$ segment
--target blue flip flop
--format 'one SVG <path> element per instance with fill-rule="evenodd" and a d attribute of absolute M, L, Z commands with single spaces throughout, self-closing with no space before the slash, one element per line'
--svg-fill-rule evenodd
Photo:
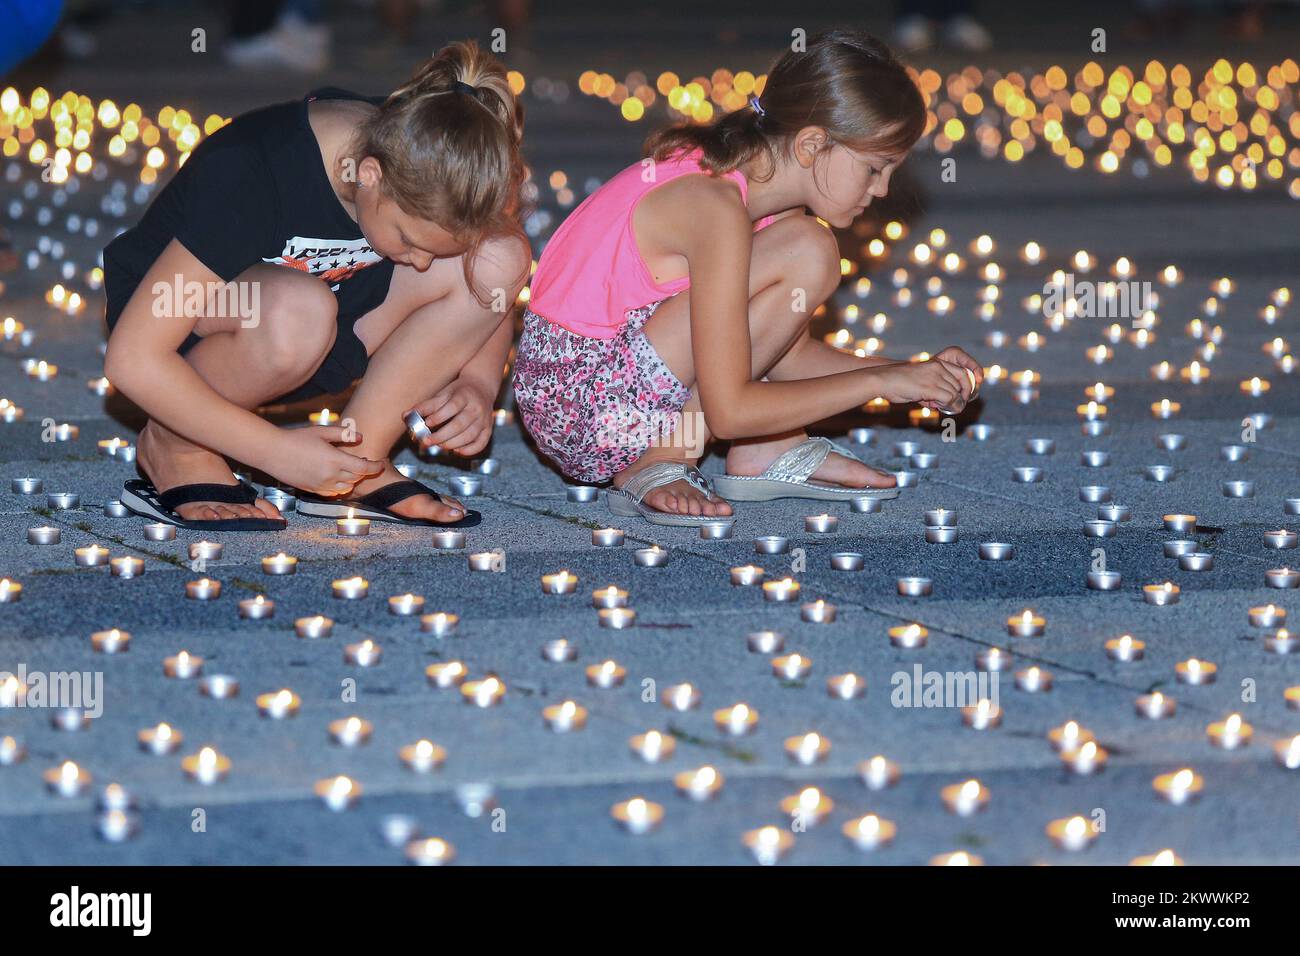
<path fill-rule="evenodd" d="M 483 518 L 479 512 L 467 509 L 463 518 L 451 523 L 408 517 L 391 510 L 392 505 L 416 495 L 430 494 L 436 501 L 443 501 L 442 496 L 433 489 L 416 480 L 409 479 L 393 482 L 359 498 L 329 498 L 298 490 L 297 513 L 324 518 L 336 518 L 347 517 L 350 511 L 353 517 L 384 521 L 414 526 L 456 529 L 477 526 Z"/>

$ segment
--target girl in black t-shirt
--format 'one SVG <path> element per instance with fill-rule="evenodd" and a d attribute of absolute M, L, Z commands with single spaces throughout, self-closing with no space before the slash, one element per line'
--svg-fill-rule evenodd
<path fill-rule="evenodd" d="M 328 517 L 354 510 L 356 516 L 414 524 L 476 525 L 479 515 L 398 473 L 388 456 L 413 410 L 431 429 L 422 442 L 469 456 L 484 449 L 512 331 L 505 317 L 527 276 L 531 254 L 519 226 L 522 113 L 502 65 L 469 42 L 448 45 L 389 97 L 375 101 L 334 89 L 241 116 L 202 142 L 136 225 L 104 250 L 109 337 L 104 374 L 151 417 L 137 440 L 141 478 L 128 482 L 121 499 L 133 512 L 201 530 L 283 529 L 280 512 L 232 473 L 225 456 L 261 470 L 298 491 L 300 513 Z M 253 411 L 264 405 L 342 391 L 360 379 L 337 424 L 279 429 Z"/>

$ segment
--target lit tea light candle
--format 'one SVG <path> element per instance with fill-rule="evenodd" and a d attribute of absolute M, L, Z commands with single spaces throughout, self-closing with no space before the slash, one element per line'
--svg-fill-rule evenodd
<path fill-rule="evenodd" d="M 428 773 L 439 769 L 446 760 L 446 749 L 426 739 L 422 739 L 414 743 L 402 746 L 399 750 L 399 757 L 404 765 L 413 772 L 420 773 Z"/>
<path fill-rule="evenodd" d="M 1002 709 L 986 698 L 981 698 L 976 705 L 961 708 L 961 715 L 963 724 L 971 729 L 980 730 L 996 728 L 1002 723 Z"/>
<path fill-rule="evenodd" d="M 774 675 L 780 679 L 791 681 L 803 680 L 809 673 L 813 663 L 811 659 L 796 653 L 790 655 L 773 658 L 771 665 Z"/>
<path fill-rule="evenodd" d="M 349 600 L 363 599 L 368 594 L 369 582 L 361 576 L 354 576 L 350 578 L 333 580 L 331 587 L 333 596 L 338 599 Z"/>
<path fill-rule="evenodd" d="M 1091 740 L 1074 749 L 1060 751 L 1060 758 L 1064 767 L 1075 774 L 1086 776 L 1101 772 L 1105 767 L 1109 756 L 1108 752 L 1094 741 Z"/>
<path fill-rule="evenodd" d="M 373 729 L 371 722 L 355 716 L 330 721 L 327 728 L 329 736 L 332 742 L 338 745 L 351 748 L 368 743 L 372 735 Z"/>
<path fill-rule="evenodd" d="M 620 686 L 624 683 L 627 673 L 626 669 L 613 660 L 606 660 L 598 664 L 589 665 L 586 669 L 586 678 L 589 685 L 602 689 L 609 689 Z"/>
<path fill-rule="evenodd" d="M 460 688 L 463 700 L 467 703 L 482 708 L 497 706 L 506 693 L 506 685 L 495 676 L 490 676 L 484 679 L 472 681 L 465 681 Z"/>
<path fill-rule="evenodd" d="M 1043 617 L 1035 615 L 1032 610 L 1026 609 L 1020 614 L 1008 618 L 1006 623 L 1008 635 L 1022 637 L 1040 637 L 1044 635 L 1046 622 Z"/>
<path fill-rule="evenodd" d="M 329 810 L 336 812 L 343 812 L 354 806 L 362 792 L 361 786 L 347 776 L 341 775 L 319 781 L 313 787 L 314 792 L 324 803 Z"/>
<path fill-rule="evenodd" d="M 1181 514 L 1170 514 L 1162 516 L 1165 530 L 1177 534 L 1189 534 L 1195 531 L 1197 520 L 1197 515 Z"/>
<path fill-rule="evenodd" d="M 1179 587 L 1167 581 L 1162 584 L 1151 584 L 1143 586 L 1143 595 L 1145 603 L 1156 606 L 1167 606 L 1177 603 L 1181 592 Z"/>
<path fill-rule="evenodd" d="M 1269 531 L 1264 533 L 1265 544 L 1270 548 L 1277 550 L 1295 549 L 1300 541 L 1300 535 L 1293 531 L 1284 529 L 1275 531 Z"/>
<path fill-rule="evenodd" d="M 110 559 L 110 573 L 115 577 L 123 579 L 131 579 L 144 573 L 145 568 L 143 559 L 131 556 L 122 556 Z"/>
<path fill-rule="evenodd" d="M 263 557 L 260 562 L 263 573 L 270 575 L 287 575 L 296 573 L 298 565 L 298 558 L 287 554 L 282 551 L 273 556 Z"/>
<path fill-rule="evenodd" d="M 628 598 L 628 592 L 612 584 L 604 588 L 592 591 L 592 607 L 597 608 L 623 608 L 627 606 Z"/>
<path fill-rule="evenodd" d="M 231 767 L 231 760 L 211 746 L 205 746 L 199 752 L 182 758 L 182 769 L 186 776 L 202 785 L 211 785 L 221 781 L 228 775 Z"/>
<path fill-rule="evenodd" d="M 186 597 L 193 600 L 208 601 L 217 599 L 221 592 L 221 582 L 205 577 L 194 581 L 190 581 L 185 584 Z"/>
<path fill-rule="evenodd" d="M 1166 420 L 1177 416 L 1181 410 L 1181 404 L 1167 399 L 1163 399 L 1158 402 L 1154 403 L 1150 406 L 1152 416 L 1158 419 Z"/>
<path fill-rule="evenodd" d="M 337 424 L 340 418 L 339 414 L 327 408 L 324 408 L 316 412 L 309 413 L 308 418 L 313 424 L 325 426 Z"/>
<path fill-rule="evenodd" d="M 874 791 L 885 789 L 894 785 L 901 776 L 901 770 L 898 764 L 881 755 L 876 755 L 858 764 L 857 769 L 859 778 L 867 788 Z"/>
<path fill-rule="evenodd" d="M 137 735 L 137 739 L 140 749 L 157 756 L 167 755 L 175 751 L 183 741 L 183 734 L 163 721 L 153 727 L 142 729 Z"/>
<path fill-rule="evenodd" d="M 638 796 L 611 806 L 611 817 L 627 832 L 637 835 L 642 835 L 650 832 L 658 827 L 663 818 L 664 811 L 662 806 Z"/>
<path fill-rule="evenodd" d="M 1069 818 L 1054 820 L 1048 823 L 1045 831 L 1048 837 L 1061 849 L 1073 852 L 1084 850 L 1095 840 L 1098 834 L 1089 820 L 1082 816 L 1077 815 Z"/>
<path fill-rule="evenodd" d="M 56 730 L 67 732 L 75 732 L 87 728 L 94 718 L 90 713 L 75 707 L 67 707 L 53 710 L 50 715 L 50 724 Z"/>
<path fill-rule="evenodd" d="M 636 611 L 628 607 L 614 607 L 612 608 L 602 608 L 597 611 L 599 626 L 614 629 L 626 629 L 634 626 L 636 619 Z"/>
<path fill-rule="evenodd" d="M 1251 626 L 1258 628 L 1269 628 L 1278 627 L 1284 624 L 1287 616 L 1286 610 L 1270 603 L 1269 605 L 1251 608 L 1248 611 L 1248 619 Z"/>
<path fill-rule="evenodd" d="M 1280 589 L 1294 589 L 1300 586 L 1300 571 L 1284 567 L 1285 568 L 1265 570 L 1265 576 L 1266 584 L 1270 587 Z M 3 588 L 3 581 L 0 581 L 0 592 Z M 1 595 L 0 600 L 4 600 Z"/>
<path fill-rule="evenodd" d="M 440 550 L 457 550 L 466 547 L 466 534 L 462 531 L 449 530 L 433 532 L 433 539 L 434 547 Z"/>
<path fill-rule="evenodd" d="M 57 376 L 59 367 L 44 360 L 29 362 L 31 363 L 26 365 L 25 370 L 29 377 L 41 382 L 48 382 Z"/>
<path fill-rule="evenodd" d="M 259 695 L 256 699 L 256 705 L 261 716 L 273 719 L 283 719 L 295 716 L 299 712 L 301 704 L 300 697 L 287 688 L 275 692 Z"/>
<path fill-rule="evenodd" d="M 421 612 L 425 604 L 425 597 L 408 592 L 401 595 L 390 596 L 387 600 L 389 613 L 398 616 L 412 616 Z"/>
<path fill-rule="evenodd" d="M 59 544 L 61 540 L 61 531 L 58 527 L 43 526 L 28 528 L 26 534 L 27 544 L 46 546 Z"/>
<path fill-rule="evenodd" d="M 1244 721 L 1240 714 L 1233 713 L 1221 721 L 1213 722 L 1207 726 L 1206 731 L 1208 739 L 1213 745 L 1226 750 L 1233 750 L 1248 745 L 1253 735 L 1253 726 Z"/>
<path fill-rule="evenodd" d="M 250 620 L 261 620 L 271 618 L 274 614 L 275 602 L 259 594 L 252 598 L 240 600 L 237 605 L 239 618 Z"/>
<path fill-rule="evenodd" d="M 1291 633 L 1285 628 L 1279 628 L 1271 634 L 1265 636 L 1263 641 L 1266 652 L 1282 655 L 1292 654 L 1300 647 L 1300 637 Z"/>
<path fill-rule="evenodd" d="M 785 740 L 783 746 L 787 755 L 792 761 L 805 766 L 824 761 L 831 749 L 831 741 L 817 732 L 809 732 L 804 734 L 790 737 Z"/>
<path fill-rule="evenodd" d="M 336 535 L 344 537 L 354 537 L 368 535 L 370 531 L 370 520 L 366 518 L 359 518 L 354 516 L 354 509 L 349 508 L 347 516 L 336 519 Z"/>
<path fill-rule="evenodd" d="M 1126 634 L 1117 638 L 1109 639 L 1104 644 L 1105 652 L 1110 659 L 1127 663 L 1142 659 L 1145 651 L 1145 642 L 1135 639 L 1130 635 Z"/>
<path fill-rule="evenodd" d="M 862 817 L 851 819 L 843 824 L 841 832 L 858 850 L 871 851 L 890 845 L 896 834 L 896 825 L 891 821 L 882 818 L 874 814 L 868 814 Z"/>
<path fill-rule="evenodd" d="M 804 519 L 805 532 L 823 534 L 833 533 L 838 529 L 839 518 L 829 514 L 819 514 L 821 515 L 807 516 Z"/>
<path fill-rule="evenodd" d="M 562 663 L 574 661 L 578 654 L 578 646 L 566 639 L 547 640 L 541 647 L 541 654 L 542 658 L 553 663 Z"/>
<path fill-rule="evenodd" d="M 779 808 L 783 813 L 792 818 L 792 825 L 803 829 L 821 824 L 834 808 L 834 802 L 817 787 L 806 787 L 799 792 L 783 798 L 779 804 Z"/>
<path fill-rule="evenodd" d="M 61 765 L 43 771 L 42 777 L 49 791 L 62 797 L 70 798 L 82 795 L 93 784 L 93 777 L 89 772 L 82 769 L 73 761 L 65 760 Z"/>
<path fill-rule="evenodd" d="M 917 623 L 894 626 L 889 629 L 888 634 L 892 646 L 910 649 L 924 647 L 928 639 L 928 629 Z"/>
<path fill-rule="evenodd" d="M 669 560 L 669 551 L 662 549 L 656 545 L 649 548 L 637 549 L 633 555 L 634 562 L 638 567 L 654 568 L 661 567 L 667 564 Z"/>
<path fill-rule="evenodd" d="M 684 771 L 674 776 L 674 784 L 679 793 L 697 802 L 702 802 L 714 798 L 724 785 L 724 778 L 715 768 L 707 765 L 694 770 Z"/>
<path fill-rule="evenodd" d="M 646 763 L 656 764 L 670 758 L 675 751 L 676 741 L 672 736 L 665 735 L 656 730 L 650 730 L 643 734 L 633 735 L 628 742 L 630 750 Z"/>
<path fill-rule="evenodd" d="M 602 547 L 621 547 L 624 543 L 625 535 L 624 531 L 614 528 L 606 528 L 602 529 L 596 529 L 591 532 L 593 546 Z"/>
<path fill-rule="evenodd" d="M 1184 768 L 1175 772 L 1160 775 L 1154 778 L 1152 786 L 1157 795 L 1171 804 L 1182 805 L 1196 801 L 1204 787 L 1204 779 L 1189 768 Z"/>
<path fill-rule="evenodd" d="M 189 557 L 193 561 L 212 561 L 219 560 L 223 553 L 223 544 L 204 540 L 190 543 L 188 550 Z"/>
<path fill-rule="evenodd" d="M 1184 862 L 1173 850 L 1165 849 L 1155 854 L 1136 857 L 1130 862 L 1130 866 L 1183 866 Z"/>
<path fill-rule="evenodd" d="M 1135 708 L 1138 715 L 1153 720 L 1162 719 L 1173 716 L 1176 712 L 1176 700 L 1157 691 L 1149 694 L 1140 695 L 1135 702 Z"/>
<path fill-rule="evenodd" d="M 583 729 L 586 723 L 588 714 L 587 709 L 571 700 L 566 700 L 561 703 L 547 706 L 542 710 L 543 720 L 551 731 L 557 733 L 565 733 Z"/>
<path fill-rule="evenodd" d="M 314 616 L 298 618 L 295 622 L 295 633 L 299 638 L 310 639 L 320 639 L 327 638 L 331 635 L 334 621 L 322 615 L 314 615 Z"/>
<path fill-rule="evenodd" d="M 730 568 L 730 581 L 733 586 L 751 586 L 761 582 L 765 574 L 764 569 L 755 565 L 748 565 Z"/>
<path fill-rule="evenodd" d="M 435 662 L 425 668 L 426 677 L 431 686 L 441 689 L 445 689 L 461 685 L 468 678 L 468 670 L 464 663 L 459 661 Z"/>
<path fill-rule="evenodd" d="M 1267 381 L 1256 376 L 1241 382 L 1239 386 L 1242 392 L 1253 397 L 1259 397 L 1267 393 L 1271 389 L 1271 384 Z"/>
<path fill-rule="evenodd" d="M 420 619 L 420 630 L 425 633 L 430 633 L 437 637 L 444 637 L 450 635 L 456 630 L 459 620 L 459 616 L 453 613 L 439 611 L 428 614 L 422 615 Z"/>
<path fill-rule="evenodd" d="M 192 679 L 202 674 L 205 659 L 190 654 L 183 650 L 176 655 L 165 658 L 163 662 L 164 675 L 173 679 Z"/>
<path fill-rule="evenodd" d="M 1054 679 L 1051 672 L 1035 666 L 1016 672 L 1015 680 L 1017 688 L 1025 692 L 1034 693 L 1049 692 L 1052 688 Z"/>
<path fill-rule="evenodd" d="M 216 700 L 229 699 L 239 695 L 240 685 L 238 680 L 232 676 L 224 674 L 214 674 L 201 677 L 198 682 L 198 689 L 202 695 Z"/>
<path fill-rule="evenodd" d="M 749 831 L 742 836 L 742 842 L 761 866 L 773 865 L 789 852 L 794 843 L 794 837 L 789 831 L 770 825 Z"/>
<path fill-rule="evenodd" d="M 556 573 L 542 575 L 541 580 L 543 593 L 558 595 L 571 594 L 575 592 L 579 578 L 565 569 Z"/>
<path fill-rule="evenodd" d="M 837 615 L 837 606 L 820 599 L 816 602 L 804 603 L 801 607 L 801 619 L 807 623 L 826 624 L 835 622 Z"/>
<path fill-rule="evenodd" d="M 1000 648 L 992 647 L 977 653 L 975 660 L 978 669 L 987 672 L 998 673 L 1008 669 L 1013 665 L 1014 659 L 1010 653 Z"/>
<path fill-rule="evenodd" d="M 343 654 L 345 663 L 361 667 L 369 667 L 377 665 L 382 660 L 383 648 L 372 639 L 367 638 L 361 642 L 345 645 Z"/>
<path fill-rule="evenodd" d="M 1091 731 L 1082 727 L 1077 721 L 1071 720 L 1048 731 L 1047 738 L 1049 743 L 1058 753 L 1076 750 L 1083 745 L 1095 739 Z"/>
<path fill-rule="evenodd" d="M 150 523 L 143 526 L 143 534 L 146 539 L 153 542 L 161 542 L 175 540 L 176 536 L 176 526 L 160 522 L 158 523 Z"/>
<path fill-rule="evenodd" d="M 1174 664 L 1178 682 L 1190 685 L 1203 685 L 1213 683 L 1216 679 L 1217 665 L 1194 658 Z"/>
<path fill-rule="evenodd" d="M 131 640 L 131 633 L 114 628 L 107 630 L 94 632 L 90 636 L 92 647 L 95 652 L 107 654 L 116 654 L 126 652 L 129 648 Z"/>
<path fill-rule="evenodd" d="M 738 703 L 729 707 L 716 710 L 713 715 L 714 724 L 719 730 L 734 736 L 742 736 L 751 733 L 757 725 L 759 717 L 758 712 L 744 703 Z"/>
<path fill-rule="evenodd" d="M 1275 758 L 1279 766 L 1288 770 L 1295 770 L 1300 769 L 1300 734 L 1276 741 L 1274 747 Z"/>
<path fill-rule="evenodd" d="M 858 699 L 866 695 L 867 687 L 866 681 L 853 672 L 831 676 L 827 681 L 827 692 L 830 697 L 841 700 L 849 700 Z"/>
<path fill-rule="evenodd" d="M 967 817 L 981 811 L 987 807 L 990 797 L 988 789 L 977 779 L 971 779 L 962 783 L 945 786 L 940 793 L 941 799 L 948 811 L 957 816 Z"/>
<path fill-rule="evenodd" d="M 408 861 L 414 865 L 423 866 L 440 866 L 449 864 L 454 860 L 456 853 L 454 846 L 445 840 L 434 837 L 413 839 L 406 844 L 404 853 Z"/>
<path fill-rule="evenodd" d="M 7 399 L 0 399 L 0 421 L 7 423 L 13 423 L 22 420 L 24 413 L 24 409 L 16 405 Z"/>
<path fill-rule="evenodd" d="M 801 588 L 799 583 L 787 577 L 780 580 L 764 581 L 762 585 L 765 600 L 776 602 L 789 602 L 797 599 Z"/>

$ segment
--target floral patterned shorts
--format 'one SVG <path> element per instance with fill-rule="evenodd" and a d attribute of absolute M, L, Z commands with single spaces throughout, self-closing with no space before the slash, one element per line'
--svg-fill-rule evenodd
<path fill-rule="evenodd" d="M 517 409 L 540 449 L 570 478 L 586 482 L 606 481 L 638 460 L 655 440 L 675 431 L 692 392 L 671 372 L 641 330 L 661 302 L 628 311 L 626 325 L 611 339 L 594 338 L 575 333 L 527 310 L 516 359 L 514 381 Z"/>

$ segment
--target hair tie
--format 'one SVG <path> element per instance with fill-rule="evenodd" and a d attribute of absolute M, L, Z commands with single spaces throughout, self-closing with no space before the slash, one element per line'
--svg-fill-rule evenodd
<path fill-rule="evenodd" d="M 766 110 L 762 106 L 758 97 L 756 96 L 750 96 L 748 101 L 749 105 L 757 116 L 761 119 L 767 116 Z"/>
<path fill-rule="evenodd" d="M 453 92 L 466 95 L 477 98 L 477 88 L 460 80 L 454 82 Z"/>

